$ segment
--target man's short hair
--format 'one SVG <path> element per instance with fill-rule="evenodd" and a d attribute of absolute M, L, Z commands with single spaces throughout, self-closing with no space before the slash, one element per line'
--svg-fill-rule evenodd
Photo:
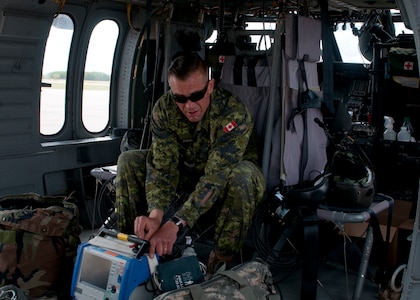
<path fill-rule="evenodd" d="M 189 75 L 198 70 L 204 74 L 208 74 L 208 67 L 205 61 L 195 52 L 189 53 L 183 53 L 176 56 L 176 57 L 172 62 L 168 69 L 168 77 L 173 76 L 181 80 L 187 79 Z"/>

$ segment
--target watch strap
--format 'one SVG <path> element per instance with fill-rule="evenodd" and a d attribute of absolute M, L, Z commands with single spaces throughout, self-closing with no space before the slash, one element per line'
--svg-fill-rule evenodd
<path fill-rule="evenodd" d="M 174 222 L 176 226 L 177 225 L 178 226 L 180 231 L 182 230 L 184 226 L 182 221 L 179 217 L 175 216 L 172 216 L 170 219 L 170 221 Z"/>

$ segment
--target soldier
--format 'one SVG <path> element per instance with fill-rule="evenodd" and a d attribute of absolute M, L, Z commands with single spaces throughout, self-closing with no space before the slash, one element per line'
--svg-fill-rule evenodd
<path fill-rule="evenodd" d="M 118 160 L 116 203 L 117 222 L 119 231 L 134 232 L 138 237 L 150 241 L 150 256 L 171 254 L 179 230 L 186 226 L 194 227 L 203 232 L 213 228 L 214 250 L 210 253 L 209 268 L 210 273 L 217 262 L 229 263 L 233 256 L 242 248 L 246 234 L 249 228 L 254 210 L 262 198 L 265 188 L 265 180 L 258 164 L 257 149 L 254 138 L 254 127 L 251 115 L 243 103 L 228 92 L 215 86 L 214 79 L 209 80 L 208 67 L 198 54 L 186 54 L 177 57 L 168 68 L 168 79 L 170 90 L 159 99 L 153 109 L 151 128 L 153 136 L 150 150 L 133 150 L 122 153 Z M 178 195 L 187 192 L 188 196 L 174 209 L 172 200 Z M 169 207 L 173 209 L 171 213 L 165 215 Z"/>

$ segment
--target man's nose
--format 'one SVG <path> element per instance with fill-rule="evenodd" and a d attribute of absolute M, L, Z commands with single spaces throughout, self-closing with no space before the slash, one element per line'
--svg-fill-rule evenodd
<path fill-rule="evenodd" d="M 190 99 L 187 99 L 187 103 L 186 101 L 185 105 L 187 108 L 193 106 L 194 105 L 194 101 L 193 103 Z"/>

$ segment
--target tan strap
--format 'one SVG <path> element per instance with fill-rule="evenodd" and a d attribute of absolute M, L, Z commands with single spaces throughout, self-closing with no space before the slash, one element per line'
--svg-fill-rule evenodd
<path fill-rule="evenodd" d="M 230 278 L 239 284 L 239 288 L 241 293 L 242 293 L 246 300 L 257 300 L 250 286 L 249 285 L 248 281 L 238 275 L 235 271 L 231 270 L 224 270 L 226 271 L 221 271 L 216 274 L 218 274 L 223 275 Z"/>
<path fill-rule="evenodd" d="M 236 273 L 232 270 L 227 270 L 223 271 L 216 272 L 218 273 L 216 274 L 228 277 L 234 281 L 239 284 L 239 290 L 246 300 L 257 300 L 251 288 L 246 280 L 241 277 Z M 205 297 L 205 293 L 201 285 L 199 284 L 195 284 L 187 287 L 190 291 L 193 300 L 202 300 L 206 299 Z"/>
<path fill-rule="evenodd" d="M 205 300 L 205 294 L 203 289 L 200 284 L 196 284 L 188 286 L 189 289 L 193 300 Z"/>

